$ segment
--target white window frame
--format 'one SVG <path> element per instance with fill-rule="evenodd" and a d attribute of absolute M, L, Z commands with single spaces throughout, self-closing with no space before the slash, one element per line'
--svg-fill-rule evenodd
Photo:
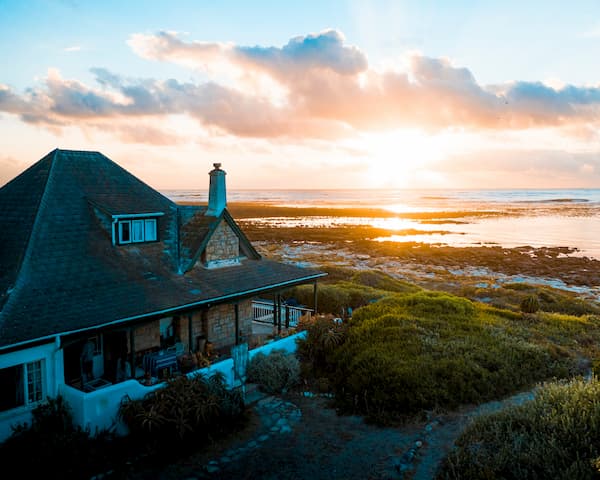
<path fill-rule="evenodd" d="M 21 367 L 21 382 L 23 398 L 23 403 L 14 407 L 14 409 L 2 410 L 0 414 L 16 409 L 34 406 L 42 402 L 45 397 L 45 371 L 45 363 L 43 359 L 33 361 L 14 365 L 4 368 L 8 369 Z M 30 388 L 30 383 L 34 387 Z M 16 390 L 17 385 L 14 386 Z"/>
<path fill-rule="evenodd" d="M 26 363 L 23 370 L 25 374 L 24 385 L 25 390 L 24 394 L 24 398 L 27 398 L 26 405 L 36 404 L 44 400 L 43 363 L 42 359 L 37 361 Z M 29 388 L 31 383 L 33 385 L 33 389 Z M 35 398 L 31 399 L 33 395 Z"/>
<path fill-rule="evenodd" d="M 157 219 L 145 219 L 144 222 L 144 237 L 147 242 L 157 241 Z M 151 225 L 151 229 L 149 233 L 149 228 Z M 151 233 L 151 235 L 148 234 Z M 148 238 L 151 237 L 153 238 Z"/>
<path fill-rule="evenodd" d="M 132 219 L 131 222 L 131 243 L 141 243 L 145 241 L 145 225 L 143 219 Z"/>
<path fill-rule="evenodd" d="M 118 222 L 118 231 L 119 243 L 122 244 L 126 244 L 131 243 L 132 235 L 131 225 L 131 221 L 127 220 L 123 220 Z M 123 240 L 123 228 L 122 228 L 124 224 L 127 224 L 129 229 L 129 240 Z"/>
<path fill-rule="evenodd" d="M 158 237 L 157 226 L 158 228 L 157 220 L 156 218 L 146 219 L 141 219 L 119 220 L 117 224 L 119 244 L 144 243 L 157 241 Z M 129 240 L 123 240 L 123 225 L 127 223 L 129 230 Z M 135 228 L 142 228 L 139 232 L 142 236 L 134 236 Z"/>

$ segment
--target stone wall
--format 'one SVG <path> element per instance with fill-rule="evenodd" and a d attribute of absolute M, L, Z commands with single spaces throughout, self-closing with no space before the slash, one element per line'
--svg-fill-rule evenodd
<path fill-rule="evenodd" d="M 211 264 L 229 260 L 236 260 L 240 257 L 239 238 L 233 231 L 226 221 L 222 220 L 215 230 L 211 238 L 206 247 L 204 254 L 204 260 L 205 264 L 210 266 Z"/>
<path fill-rule="evenodd" d="M 213 343 L 214 348 L 220 348 L 235 344 L 235 306 L 231 304 L 213 306 L 207 310 L 200 310 L 187 314 L 174 317 L 174 328 L 175 334 L 183 344 L 186 352 L 189 348 L 189 320 L 191 317 L 192 351 L 197 351 L 198 345 L 198 337 L 203 336 L 209 341 Z M 146 350 L 160 346 L 160 320 L 155 320 L 134 329 L 134 342 L 136 351 Z M 252 317 L 253 313 L 251 300 L 246 300 L 239 303 L 239 327 L 241 339 L 249 338 L 252 332 Z"/>
<path fill-rule="evenodd" d="M 135 350 L 138 351 L 144 350 L 160 346 L 160 324 L 158 319 L 151 322 L 134 328 L 134 342 Z"/>
<path fill-rule="evenodd" d="M 235 344 L 235 306 L 232 304 L 213 306 L 207 313 L 207 338 L 217 349 Z M 239 328 L 242 339 L 250 336 L 252 331 L 252 304 L 250 299 L 239 303 Z"/>

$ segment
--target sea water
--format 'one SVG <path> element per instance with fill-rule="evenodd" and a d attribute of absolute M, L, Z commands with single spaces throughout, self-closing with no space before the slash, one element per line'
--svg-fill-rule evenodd
<path fill-rule="evenodd" d="M 349 190 L 234 190 L 228 191 L 228 202 L 253 202 L 270 205 L 304 207 L 377 208 L 398 216 L 372 216 L 361 218 L 338 215 L 313 215 L 306 217 L 252 219 L 267 224 L 293 226 L 305 225 L 322 227 L 365 224 L 388 230 L 390 234 L 377 237 L 377 241 L 418 242 L 459 247 L 499 245 L 505 247 L 567 247 L 577 250 L 570 254 L 600 259 L 600 189 L 511 189 L 435 190 Z M 171 190 L 162 192 L 175 202 L 188 202 L 207 203 L 207 192 L 199 190 Z"/>

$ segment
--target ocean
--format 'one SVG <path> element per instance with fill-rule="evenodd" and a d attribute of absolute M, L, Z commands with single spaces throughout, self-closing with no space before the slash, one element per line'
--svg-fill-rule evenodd
<path fill-rule="evenodd" d="M 339 215 L 319 215 L 317 209 L 314 216 L 302 217 L 253 219 L 267 224 L 293 226 L 305 225 L 321 227 L 366 224 L 389 230 L 389 235 L 378 237 L 378 241 L 419 242 L 459 247 L 496 245 L 509 248 L 527 246 L 536 247 L 566 247 L 576 250 L 569 254 L 600 259 L 600 189 L 533 189 L 413 190 L 355 190 L 228 190 L 228 202 L 247 202 L 281 206 L 308 207 L 375 208 L 396 214 L 395 216 L 372 216 L 361 218 L 344 216 L 342 209 Z M 169 190 L 161 192 L 175 202 L 188 202 L 207 203 L 207 191 L 195 190 Z"/>

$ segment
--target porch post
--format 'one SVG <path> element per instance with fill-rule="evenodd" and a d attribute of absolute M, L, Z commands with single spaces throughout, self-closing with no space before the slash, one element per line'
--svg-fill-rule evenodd
<path fill-rule="evenodd" d="M 313 307 L 314 305 L 313 311 L 314 315 L 317 315 L 317 304 L 318 290 L 317 286 L 318 284 L 315 280 L 313 288 Z"/>
<path fill-rule="evenodd" d="M 188 342 L 189 352 L 193 352 L 194 351 L 194 347 L 192 335 L 192 313 L 191 313 L 189 314 L 188 315 Z"/>
<path fill-rule="evenodd" d="M 239 345 L 240 334 L 239 331 L 239 304 L 235 302 L 234 306 L 235 326 L 235 345 Z"/>
<path fill-rule="evenodd" d="M 276 300 L 277 316 L 278 320 L 277 325 L 277 333 L 280 334 L 281 332 L 281 328 L 282 324 L 281 319 L 281 295 L 277 292 Z"/>
<path fill-rule="evenodd" d="M 273 294 L 273 323 L 274 331 L 277 326 L 278 322 L 277 317 L 277 295 L 275 294 Z"/>
<path fill-rule="evenodd" d="M 130 351 L 130 358 L 131 374 L 131 378 L 135 378 L 136 367 L 135 362 L 135 338 L 134 331 L 135 331 L 133 327 L 129 328 Z"/>
<path fill-rule="evenodd" d="M 290 320 L 290 309 L 286 302 L 285 309 L 285 326 L 287 330 L 289 328 Z"/>

